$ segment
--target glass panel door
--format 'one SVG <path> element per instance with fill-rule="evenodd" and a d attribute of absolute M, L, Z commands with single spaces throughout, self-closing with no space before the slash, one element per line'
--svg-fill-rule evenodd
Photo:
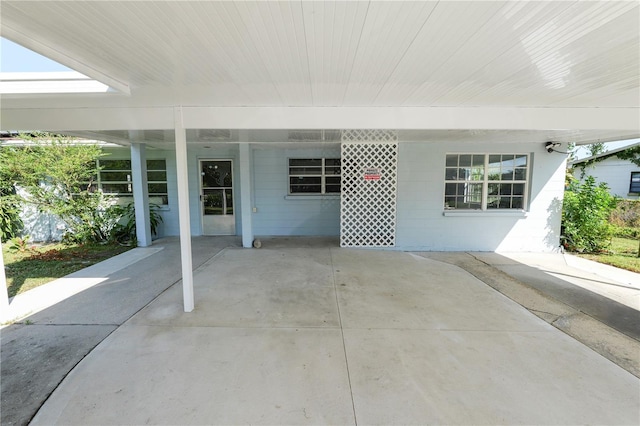
<path fill-rule="evenodd" d="M 200 160 L 201 186 L 200 199 L 201 205 L 203 232 L 204 235 L 235 235 L 235 224 L 233 190 L 233 168 L 231 160 Z"/>

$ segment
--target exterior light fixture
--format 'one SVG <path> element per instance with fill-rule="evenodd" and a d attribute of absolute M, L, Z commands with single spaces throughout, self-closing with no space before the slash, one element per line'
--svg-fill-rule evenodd
<path fill-rule="evenodd" d="M 548 141 L 550 142 L 546 142 L 545 147 L 548 153 L 557 152 L 559 152 L 555 149 L 561 146 L 561 143 Z"/>

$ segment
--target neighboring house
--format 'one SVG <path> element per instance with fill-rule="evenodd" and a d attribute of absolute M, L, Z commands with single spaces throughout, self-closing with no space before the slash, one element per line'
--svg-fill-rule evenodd
<path fill-rule="evenodd" d="M 239 235 L 247 248 L 256 237 L 276 235 L 334 235 L 342 246 L 411 250 L 550 251 L 558 249 L 566 159 L 562 152 L 570 142 L 578 144 L 640 138 L 638 2 L 411 2 L 297 2 L 77 2 L 70 8 L 63 2 L 2 1 L 1 34 L 109 86 L 95 89 L 53 76 L 38 85 L 33 76 L 13 75 L 0 80 L 2 130 L 44 130 L 119 144 L 112 158 L 131 159 L 131 190 L 138 211 L 145 211 L 149 189 L 144 183 L 146 158 L 165 161 L 167 183 L 164 235 L 180 234 L 185 311 L 193 309 L 190 235 Z M 102 183 L 129 189 L 118 169 Z M 142 245 L 152 244 L 146 234 L 138 237 Z"/>
<path fill-rule="evenodd" d="M 597 182 L 606 183 L 611 194 L 622 198 L 633 199 L 640 199 L 640 166 L 636 165 L 630 161 L 618 158 L 616 154 L 629 148 L 640 146 L 640 142 L 635 144 L 602 153 L 598 155 L 578 160 L 569 164 L 569 167 L 573 170 L 573 174 L 576 179 L 583 180 L 588 176 L 593 176 Z"/>

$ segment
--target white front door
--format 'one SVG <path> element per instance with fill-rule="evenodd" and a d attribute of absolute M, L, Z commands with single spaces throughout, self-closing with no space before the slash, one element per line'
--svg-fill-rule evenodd
<path fill-rule="evenodd" d="M 200 200 L 201 206 L 203 235 L 235 235 L 234 197 L 233 196 L 233 165 L 231 160 L 200 160 L 200 167 L 201 176 L 200 183 Z"/>

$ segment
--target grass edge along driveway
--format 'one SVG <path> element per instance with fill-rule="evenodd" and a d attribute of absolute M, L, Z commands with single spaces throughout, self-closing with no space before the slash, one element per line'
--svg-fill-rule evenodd
<path fill-rule="evenodd" d="M 11 242 L 2 243 L 2 253 L 4 260 L 9 298 L 102 261 L 134 248 L 117 244 L 101 244 L 69 245 L 58 243 L 40 245 L 33 244 L 16 251 L 10 251 Z"/>

